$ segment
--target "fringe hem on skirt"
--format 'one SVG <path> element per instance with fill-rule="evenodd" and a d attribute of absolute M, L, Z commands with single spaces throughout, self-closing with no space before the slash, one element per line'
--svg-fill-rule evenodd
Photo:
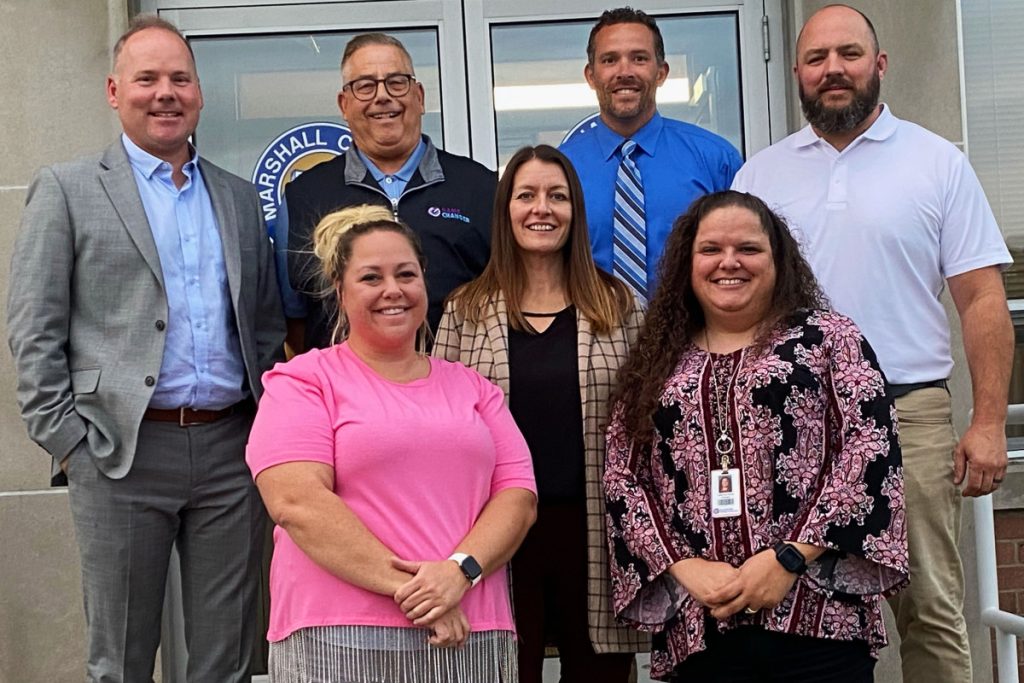
<path fill-rule="evenodd" d="M 300 629 L 281 641 L 270 644 L 270 679 L 272 683 L 518 683 L 516 639 L 513 631 L 487 631 L 471 633 L 464 648 L 438 648 L 428 644 L 428 629 L 367 626 L 326 626 Z"/>

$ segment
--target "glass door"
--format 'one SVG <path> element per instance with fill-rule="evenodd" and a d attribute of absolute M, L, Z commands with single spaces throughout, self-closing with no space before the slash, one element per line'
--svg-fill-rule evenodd
<path fill-rule="evenodd" d="M 156 11 L 181 29 L 193 48 L 204 94 L 204 109 L 194 138 L 205 157 L 256 185 L 270 234 L 274 235 L 286 185 L 300 173 L 348 149 L 352 139 L 336 102 L 341 85 L 340 60 L 346 43 L 359 32 L 382 31 L 399 38 L 411 55 L 417 77 L 426 89 L 423 130 L 437 146 L 460 154 L 469 154 L 462 20 L 460 0 L 402 0 L 384 3 L 371 1 L 323 3 L 283 1 L 273 5 L 220 0 L 217 6 L 204 7 L 202 0 L 154 0 L 145 10 Z"/>
<path fill-rule="evenodd" d="M 341 86 L 340 59 L 345 44 L 354 34 L 382 30 L 400 39 L 411 54 L 418 78 L 426 89 L 426 112 L 422 129 L 440 147 L 462 154 L 469 154 L 461 7 L 459 0 L 405 0 L 384 3 L 371 1 L 326 3 L 278 1 L 272 5 L 232 0 L 218 0 L 217 6 L 205 7 L 202 0 L 151 0 L 142 4 L 145 11 L 156 11 L 181 29 L 193 46 L 206 102 L 196 137 L 205 157 L 258 184 L 260 158 L 279 150 L 278 161 L 285 166 L 299 153 L 314 152 L 311 162 L 347 149 L 350 141 L 337 105 L 337 94 Z"/>
<path fill-rule="evenodd" d="M 253 177 L 261 154 L 277 138 L 299 125 L 317 121 L 343 125 L 334 99 L 340 86 L 339 57 L 345 41 L 355 33 L 376 30 L 395 34 L 407 44 L 427 91 L 425 130 L 437 145 L 495 168 L 517 147 L 527 143 L 558 142 L 573 126 L 597 111 L 596 100 L 583 79 L 587 36 L 594 21 L 610 3 L 598 0 L 411 0 L 139 0 L 141 11 L 156 12 L 178 25 L 194 45 L 207 105 L 197 134 L 208 157 L 244 177 Z M 659 109 L 667 116 L 693 122 L 720 134 L 747 155 L 786 135 L 786 70 L 782 52 L 782 0 L 651 0 L 643 9 L 658 18 L 665 40 L 671 80 L 658 93 Z M 329 144 L 346 144 L 341 132 Z"/>
<path fill-rule="evenodd" d="M 487 57 L 467 62 L 468 85 L 471 93 L 490 92 L 493 97 L 474 97 L 469 100 L 474 156 L 483 163 L 501 167 L 518 147 L 528 144 L 558 144 L 571 131 L 597 113 L 597 98 L 585 82 L 586 46 L 591 27 L 608 4 L 591 0 L 561 3 L 554 12 L 550 2 L 538 0 L 465 0 L 467 53 Z M 763 20 L 766 10 L 763 0 L 718 3 L 677 1 L 645 3 L 644 10 L 657 18 L 665 43 L 670 78 L 657 92 L 659 111 L 666 116 L 687 121 L 722 135 L 742 152 L 756 151 L 771 141 Z"/>
<path fill-rule="evenodd" d="M 268 145 L 272 145 L 271 158 L 286 165 L 301 151 L 321 149 L 320 154 L 329 154 L 347 150 L 351 141 L 337 104 L 337 94 L 341 84 L 339 62 L 344 46 L 358 32 L 349 30 L 256 35 L 196 36 L 190 37 L 206 100 L 196 138 L 205 156 L 234 172 L 248 176 Z M 423 131 L 439 144 L 444 142 L 437 28 L 391 30 L 411 54 L 418 78 L 425 87 L 427 107 L 423 122 Z M 339 130 L 333 136 L 313 128 L 303 136 L 304 126 L 312 122 L 337 124 Z"/>

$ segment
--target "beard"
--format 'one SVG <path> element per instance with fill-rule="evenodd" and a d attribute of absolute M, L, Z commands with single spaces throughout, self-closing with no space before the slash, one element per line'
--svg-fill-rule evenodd
<path fill-rule="evenodd" d="M 638 78 L 628 78 L 620 81 L 604 84 L 597 92 L 599 103 L 599 108 L 601 112 L 615 119 L 624 120 L 634 119 L 655 108 L 654 93 L 657 85 Z M 635 87 L 638 91 L 636 100 L 630 104 L 618 103 L 612 92 L 615 88 L 629 86 Z"/>
<path fill-rule="evenodd" d="M 824 134 L 842 133 L 854 130 L 874 111 L 879 101 L 880 89 L 880 78 L 877 69 L 864 89 L 854 89 L 852 101 L 848 105 L 838 108 L 831 108 L 824 105 L 821 96 L 808 98 L 801 84 L 799 87 L 799 95 L 804 116 L 813 127 Z M 842 85 L 849 85 L 848 81 L 835 79 L 824 84 L 825 87 L 835 84 Z"/>

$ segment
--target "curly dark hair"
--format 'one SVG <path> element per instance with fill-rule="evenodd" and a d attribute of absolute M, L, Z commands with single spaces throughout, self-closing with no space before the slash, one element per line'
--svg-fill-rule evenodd
<path fill-rule="evenodd" d="M 776 279 L 769 310 L 761 324 L 757 337 L 761 339 L 778 323 L 787 319 L 801 309 L 827 308 L 828 302 L 784 221 L 760 199 L 750 194 L 728 190 L 706 195 L 694 201 L 686 212 L 676 220 L 659 263 L 657 287 L 647 312 L 645 324 L 626 362 L 619 370 L 617 387 L 612 398 L 612 405 L 621 410 L 627 438 L 637 444 L 650 443 L 653 433 L 653 418 L 664 383 L 675 367 L 684 349 L 704 326 L 704 312 L 694 293 L 691 280 L 693 247 L 700 224 L 707 215 L 718 209 L 736 207 L 747 209 L 757 216 L 771 247 Z"/>

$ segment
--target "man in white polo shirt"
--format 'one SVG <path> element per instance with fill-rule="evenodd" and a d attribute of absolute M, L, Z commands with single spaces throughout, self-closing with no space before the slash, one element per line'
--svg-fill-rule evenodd
<path fill-rule="evenodd" d="M 896 401 L 904 462 L 911 569 L 911 586 L 891 601 L 900 634 L 904 681 L 971 681 L 971 667 L 963 608 L 964 579 L 957 547 L 962 496 L 986 495 L 999 486 L 1006 469 L 1005 415 L 1014 341 L 1000 271 L 1012 261 L 979 183 L 965 156 L 951 144 L 915 124 L 897 119 L 877 98 L 888 62 L 870 22 L 859 10 L 832 4 L 815 13 L 804 26 L 797 42 L 796 74 L 807 127 L 752 157 L 736 176 L 733 187 L 762 197 L 788 222 L 835 309 L 853 317 L 875 349 Z M 952 368 L 948 322 L 939 295 L 947 284 L 962 321 L 963 338 L 973 385 L 974 418 L 958 443 L 951 424 L 950 398 L 945 383 Z"/>

